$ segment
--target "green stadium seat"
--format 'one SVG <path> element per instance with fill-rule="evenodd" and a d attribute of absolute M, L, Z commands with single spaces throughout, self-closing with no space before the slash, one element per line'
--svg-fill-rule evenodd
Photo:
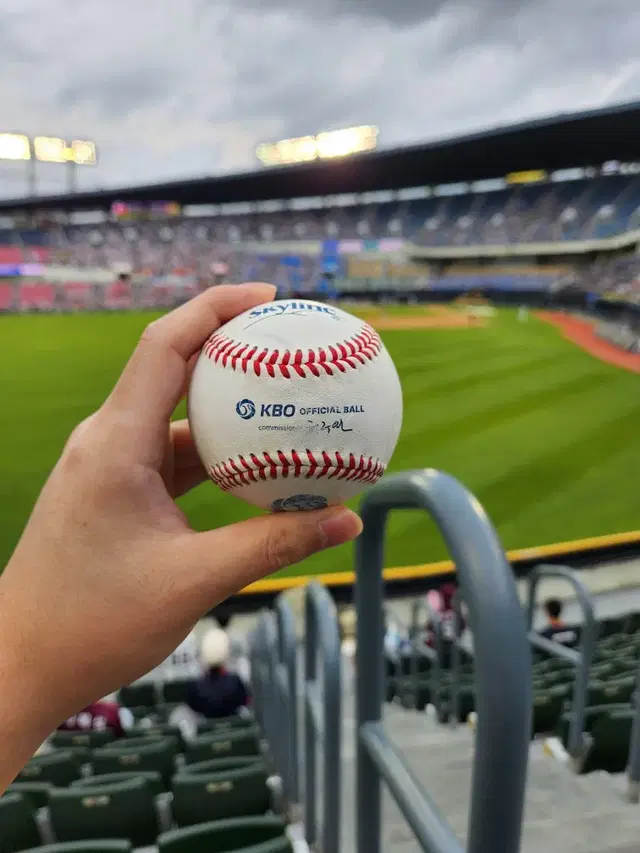
<path fill-rule="evenodd" d="M 555 728 L 563 710 L 565 704 L 571 693 L 571 687 L 563 685 L 558 687 L 554 687 L 534 695 L 533 706 L 532 736 L 539 734 L 552 732 Z"/>
<path fill-rule="evenodd" d="M 247 729 L 242 729 L 216 734 L 204 735 L 187 745 L 185 752 L 185 759 L 187 764 L 203 761 L 214 758 L 259 755 L 258 730 L 254 727 Z"/>
<path fill-rule="evenodd" d="M 183 704 L 187 702 L 190 687 L 193 683 L 193 679 L 183 680 L 182 679 L 164 683 L 162 687 L 162 699 L 164 703 L 171 704 Z"/>
<path fill-rule="evenodd" d="M 266 768 L 266 763 L 261 756 L 236 756 L 236 757 L 217 759 L 211 759 L 206 761 L 188 764 L 180 771 L 180 775 L 191 773 L 216 773 L 231 769 L 251 767 L 253 766 Z"/>
<path fill-rule="evenodd" d="M 20 794 L 31 803 L 34 809 L 44 808 L 48 802 L 48 794 L 53 786 L 47 782 L 14 782 L 7 788 L 7 792 Z"/>
<path fill-rule="evenodd" d="M 582 769 L 583 774 L 598 770 L 603 770 L 612 773 L 621 773 L 625 771 L 628 761 L 631 733 L 635 713 L 634 709 L 629 707 L 621 709 L 612 710 L 599 716 L 592 728 L 591 734 L 592 742 Z"/>
<path fill-rule="evenodd" d="M 95 731 L 91 730 L 86 732 L 64 731 L 56 731 L 51 738 L 51 744 L 55 747 L 61 749 L 72 747 L 82 746 L 90 749 L 99 748 L 115 740 L 115 733 L 111 730 Z"/>
<path fill-rule="evenodd" d="M 268 853 L 292 853 L 293 849 L 291 843 L 284 833 L 284 823 L 277 817 L 249 817 L 216 821 L 170 831 L 158 837 L 158 853 Z"/>
<path fill-rule="evenodd" d="M 118 748 L 112 745 L 93 752 L 93 771 L 95 775 L 101 775 L 120 772 L 143 771 L 151 771 L 158 772 L 167 785 L 174 771 L 176 754 L 178 754 L 178 745 L 174 739 L 159 739 L 150 738 L 144 740 L 143 744 L 133 747 L 127 746 L 125 740 L 122 747 Z"/>
<path fill-rule="evenodd" d="M 137 726 L 129 732 L 128 743 L 134 740 L 142 742 L 144 739 L 155 738 L 172 738 L 176 740 L 179 751 L 183 750 L 185 745 L 183 736 L 179 727 L 165 723 L 154 723 L 150 725 Z"/>
<path fill-rule="evenodd" d="M 90 776 L 77 780 L 71 784 L 71 788 L 80 787 L 87 788 L 113 784 L 134 779 L 140 778 L 146 781 L 152 789 L 154 795 L 158 795 L 165 792 L 165 787 L 160 773 L 151 771 L 136 771 L 126 772 L 121 772 L 99 775 Z"/>
<path fill-rule="evenodd" d="M 603 686 L 604 704 L 617 704 L 630 703 L 635 689 L 636 681 L 635 676 L 631 676 L 606 682 Z"/>
<path fill-rule="evenodd" d="M 618 617 L 613 617 L 599 621 L 597 627 L 599 640 L 610 638 L 613 635 L 622 634 L 625 628 L 625 624 L 627 620 L 627 616 L 620 616 Z"/>
<path fill-rule="evenodd" d="M 611 704 L 613 705 L 592 706 L 588 706 L 585 710 L 584 732 L 591 733 L 594 726 L 600 717 L 614 711 L 631 707 L 627 705 Z M 571 723 L 574 718 L 574 714 L 572 710 L 565 710 L 559 719 L 554 733 L 566 748 L 568 741 L 568 736 Z"/>
<path fill-rule="evenodd" d="M 142 683 L 122 687 L 118 692 L 118 700 L 121 706 L 128 708 L 144 706 L 150 708 L 154 708 L 158 703 L 155 683 Z"/>
<path fill-rule="evenodd" d="M 178 826 L 185 826 L 227 818 L 265 814 L 271 806 L 271 798 L 267 783 L 267 774 L 265 766 L 255 765 L 224 770 L 216 773 L 185 773 L 174 776 L 172 784 L 173 799 L 172 804 L 173 817 Z"/>
<path fill-rule="evenodd" d="M 42 846 L 25 852 L 26 853 L 131 853 L 132 849 L 130 842 L 124 840 L 110 839 L 104 840 L 86 840 L 74 842 L 61 842 Z"/>
<path fill-rule="evenodd" d="M 590 680 L 603 681 L 612 676 L 615 672 L 615 666 L 613 660 L 611 659 L 603 663 L 600 663 L 591 667 L 589 674 Z"/>
<path fill-rule="evenodd" d="M 197 730 L 198 734 L 213 733 L 220 733 L 231 730 L 251 728 L 256 724 L 252 717 L 242 717 L 238 715 L 233 716 L 211 719 L 199 720 L 197 724 Z"/>
<path fill-rule="evenodd" d="M 640 612 L 628 614 L 625 624 L 624 629 L 625 633 L 630 635 L 634 634 L 640 630 Z"/>
<path fill-rule="evenodd" d="M 79 769 L 81 769 L 92 762 L 92 750 L 84 746 L 73 746 L 72 747 L 68 747 L 63 751 L 69 756 Z"/>
<path fill-rule="evenodd" d="M 81 776 L 80 765 L 77 758 L 71 750 L 62 750 L 33 757 L 18 775 L 14 781 L 19 782 L 46 782 L 58 787 L 65 787 Z"/>
<path fill-rule="evenodd" d="M 158 821 L 153 793 L 148 783 L 142 777 L 114 784 L 91 787 L 76 787 L 51 791 L 49 805 L 51 825 L 57 841 L 78 841 L 86 839 L 126 839 L 135 847 L 153 844 L 158 832 Z"/>
<path fill-rule="evenodd" d="M 0 798 L 0 852 L 5 853 L 14 853 L 38 846 L 41 840 L 36 821 L 33 807 L 30 801 L 20 793 L 8 793 Z"/>

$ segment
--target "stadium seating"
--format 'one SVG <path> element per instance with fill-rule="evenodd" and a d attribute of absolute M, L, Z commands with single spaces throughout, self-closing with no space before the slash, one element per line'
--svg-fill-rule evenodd
<path fill-rule="evenodd" d="M 49 783 L 45 782 L 25 782 L 19 781 L 11 784 L 8 789 L 8 793 L 14 793 L 21 794 L 31 805 L 35 810 L 47 806 L 49 793 L 53 786 Z"/>
<path fill-rule="evenodd" d="M 145 779 L 136 778 L 109 785 L 98 785 L 94 787 L 74 787 L 66 789 L 52 789 L 49 801 L 50 821 L 57 841 L 70 841 L 112 838 L 129 840 L 134 847 L 153 844 L 158 834 L 158 820 L 152 788 Z"/>
<path fill-rule="evenodd" d="M 15 853 L 40 844 L 40 836 L 35 819 L 34 808 L 30 801 L 21 794 L 17 793 L 10 793 L 0 797 L 0 850 L 4 853 Z"/>
<path fill-rule="evenodd" d="M 162 793 L 166 790 L 160 773 L 152 771 L 127 771 L 98 775 L 91 775 L 75 781 L 71 784 L 71 788 L 81 787 L 83 788 L 109 785 L 134 779 L 142 779 L 147 782 L 154 794 L 158 795 Z"/>
<path fill-rule="evenodd" d="M 163 702 L 169 704 L 179 704 L 187 701 L 188 693 L 192 680 L 175 680 L 165 683 L 162 688 L 162 694 Z"/>
<path fill-rule="evenodd" d="M 81 767 L 84 762 L 78 755 L 71 750 L 62 750 L 33 757 L 18 775 L 15 782 L 45 782 L 57 787 L 65 787 L 81 776 Z"/>
<path fill-rule="evenodd" d="M 139 684 L 134 684 L 123 687 L 118 691 L 118 700 L 119 704 L 127 708 L 138 707 L 152 708 L 156 706 L 158 697 L 155 684 L 151 683 L 141 683 Z"/>
<path fill-rule="evenodd" d="M 187 764 L 205 761 L 214 758 L 249 756 L 259 755 L 258 733 L 255 727 L 244 729 L 232 730 L 220 734 L 216 733 L 203 735 L 187 745 L 185 752 L 185 759 Z"/>
<path fill-rule="evenodd" d="M 612 773 L 624 771 L 628 759 L 637 681 L 640 650 L 640 614 L 633 613 L 600 621 L 598 625 L 598 640 L 595 647 L 588 688 L 585 727 L 587 738 L 587 753 L 579 770 L 585 774 L 595 770 L 605 770 Z M 535 652 L 532 674 L 534 692 L 532 736 L 554 734 L 566 746 L 573 713 L 571 707 L 576 672 L 569 661 Z M 440 672 L 438 679 L 432 662 L 420 652 L 414 661 L 415 652 L 401 656 L 398 660 L 387 659 L 387 702 L 397 698 L 405 707 L 422 711 L 429 703 L 435 706 L 437 718 L 442 722 L 448 721 L 452 713 L 452 673 L 446 670 Z M 475 708 L 474 663 L 467 659 L 460 667 L 458 695 L 458 722 L 464 721 Z"/>
<path fill-rule="evenodd" d="M 67 747 L 82 746 L 92 749 L 100 747 L 114 740 L 115 736 L 112 730 L 108 729 L 104 730 L 76 731 L 57 731 L 53 734 L 51 742 L 54 747 L 63 749 Z"/>
<path fill-rule="evenodd" d="M 72 842 L 63 842 L 45 845 L 39 847 L 35 849 L 24 851 L 24 853 L 131 853 L 132 847 L 129 841 L 118 839 L 111 839 L 95 840 L 87 839 L 87 840 Z"/>
<path fill-rule="evenodd" d="M 46 232 L 32 229 L 0 231 L 0 253 L 14 264 L 45 261 L 53 255 L 74 271 L 72 279 L 56 290 L 49 282 L 23 279 L 17 288 L 0 284 L 0 310 L 50 311 L 62 304 L 71 309 L 90 308 L 97 298 L 92 283 L 82 280 L 82 270 L 124 266 L 149 277 L 179 275 L 182 296 L 194 294 L 202 282 L 210 282 L 212 266 L 223 266 L 225 281 L 265 280 L 274 282 L 282 292 L 308 292 L 332 287 L 324 275 L 328 268 L 319 253 L 298 249 L 302 242 L 347 241 L 350 252 L 337 254 L 330 264 L 330 277 L 356 279 L 348 257 L 370 247 L 372 241 L 408 242 L 426 248 L 521 245 L 607 239 L 629 233 L 640 227 L 640 177 L 618 175 L 570 181 L 510 186 L 490 191 L 471 192 L 460 186 L 453 194 L 435 189 L 429 197 L 364 204 L 357 202 L 312 210 L 280 210 L 276 212 L 177 218 L 137 223 L 108 221 L 92 226 L 73 225 L 52 227 Z M 485 287 L 546 289 L 567 277 L 570 266 L 562 272 L 544 267 L 528 270 L 519 265 L 499 271 L 485 268 L 443 274 L 422 271 L 430 286 L 447 289 Z M 578 288 L 621 295 L 640 294 L 640 259 L 634 254 L 581 265 L 571 275 Z M 181 296 L 171 285 L 154 282 L 152 287 L 136 292 L 136 305 L 171 305 Z M 100 297 L 102 307 L 113 310 L 132 306 L 134 295 L 118 282 L 106 286 Z M 416 274 L 416 266 L 375 261 L 383 272 L 364 275 L 393 282 Z M 274 240 L 288 248 L 276 253 Z M 148 704 L 130 701 L 125 687 L 126 705 Z M 179 695 L 178 686 L 168 694 Z"/>
<path fill-rule="evenodd" d="M 174 776 L 172 784 L 173 801 L 172 810 L 175 821 L 180 827 L 219 819 L 263 814 L 270 809 L 270 800 L 266 769 L 259 764 L 254 764 L 210 772 L 187 772 Z"/>
<path fill-rule="evenodd" d="M 291 843 L 284 833 L 284 824 L 280 819 L 273 817 L 252 817 L 223 820 L 206 823 L 171 831 L 160 835 L 158 839 L 159 853 L 231 853 L 292 853 L 293 849 Z"/>
<path fill-rule="evenodd" d="M 94 774 L 99 775 L 122 772 L 139 771 L 158 772 L 167 785 L 175 769 L 175 758 L 179 751 L 178 742 L 172 738 L 149 738 L 134 746 L 128 746 L 124 740 L 122 746 L 111 745 L 94 751 L 92 761 Z"/>
<path fill-rule="evenodd" d="M 251 767 L 251 766 L 266 767 L 265 762 L 261 756 L 236 756 L 236 757 L 213 759 L 195 763 L 187 764 L 182 768 L 181 772 L 194 774 L 203 773 L 215 773 L 231 769 Z"/>

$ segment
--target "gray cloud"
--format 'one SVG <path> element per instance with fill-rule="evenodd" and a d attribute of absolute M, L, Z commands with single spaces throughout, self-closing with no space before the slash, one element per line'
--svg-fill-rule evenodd
<path fill-rule="evenodd" d="M 111 185 L 226 172 L 251 167 L 256 143 L 359 123 L 380 125 L 382 145 L 413 143 L 531 117 L 598 106 L 606 99 L 621 101 L 640 96 L 640 64 L 636 58 L 640 8 L 633 0 L 581 0 L 578 15 L 574 4 L 548 0 L 294 0 L 154 0 L 154 12 L 129 0 L 24 0 L 0 15 L 0 76 L 4 128 L 95 139 L 101 151 L 100 167 L 80 173 L 82 184 Z M 0 195 L 19 192 L 22 171 L 0 165 Z M 53 191 L 64 184 L 60 168 L 42 169 L 41 190 Z"/>
<path fill-rule="evenodd" d="M 70 82 L 59 90 L 56 100 L 62 109 L 74 108 L 83 103 L 90 103 L 106 120 L 121 119 L 132 111 L 146 106 L 151 103 L 157 103 L 165 100 L 169 92 L 176 89 L 181 83 L 181 78 L 171 74 L 168 69 L 160 65 L 153 66 L 110 69 L 101 69 L 91 76 Z"/>

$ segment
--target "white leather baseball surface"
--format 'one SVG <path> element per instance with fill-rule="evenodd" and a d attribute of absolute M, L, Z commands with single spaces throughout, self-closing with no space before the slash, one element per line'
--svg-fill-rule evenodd
<path fill-rule="evenodd" d="M 189 391 L 188 414 L 193 438 L 206 470 L 218 487 L 262 508 L 278 511 L 318 508 L 348 500 L 381 477 L 397 443 L 402 421 L 402 391 L 394 363 L 374 328 L 339 308 L 304 299 L 289 299 L 264 304 L 243 313 L 217 330 L 205 344 L 196 364 Z"/>

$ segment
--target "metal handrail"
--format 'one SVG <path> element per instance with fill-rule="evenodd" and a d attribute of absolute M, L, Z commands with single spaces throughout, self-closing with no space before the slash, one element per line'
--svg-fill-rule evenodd
<path fill-rule="evenodd" d="M 307 841 L 311 847 L 319 841 L 318 847 L 323 853 L 339 853 L 341 821 L 341 734 L 342 730 L 341 707 L 341 656 L 338 620 L 335 605 L 326 588 L 313 581 L 306 587 L 305 604 L 306 634 L 303 694 L 304 700 L 304 738 L 305 750 L 304 821 Z M 320 746 L 322 751 L 323 781 L 322 804 L 322 827 L 318 833 L 317 815 L 316 771 Z M 319 673 L 318 656 L 321 664 Z"/>
<path fill-rule="evenodd" d="M 424 850 L 430 853 L 459 853 L 462 849 L 452 829 L 415 778 L 386 733 L 382 721 L 383 686 L 382 653 L 383 597 L 383 546 L 388 513 L 395 508 L 425 509 L 436 521 L 456 564 L 474 638 L 477 677 L 476 694 L 478 715 L 468 836 L 468 853 L 517 853 L 520 844 L 531 724 L 531 653 L 513 575 L 496 535 L 480 504 L 456 479 L 434 470 L 420 470 L 388 477 L 369 491 L 360 505 L 364 529 L 356 544 L 356 600 L 358 617 L 357 668 L 357 853 L 381 853 L 381 781 L 385 782 Z"/>

